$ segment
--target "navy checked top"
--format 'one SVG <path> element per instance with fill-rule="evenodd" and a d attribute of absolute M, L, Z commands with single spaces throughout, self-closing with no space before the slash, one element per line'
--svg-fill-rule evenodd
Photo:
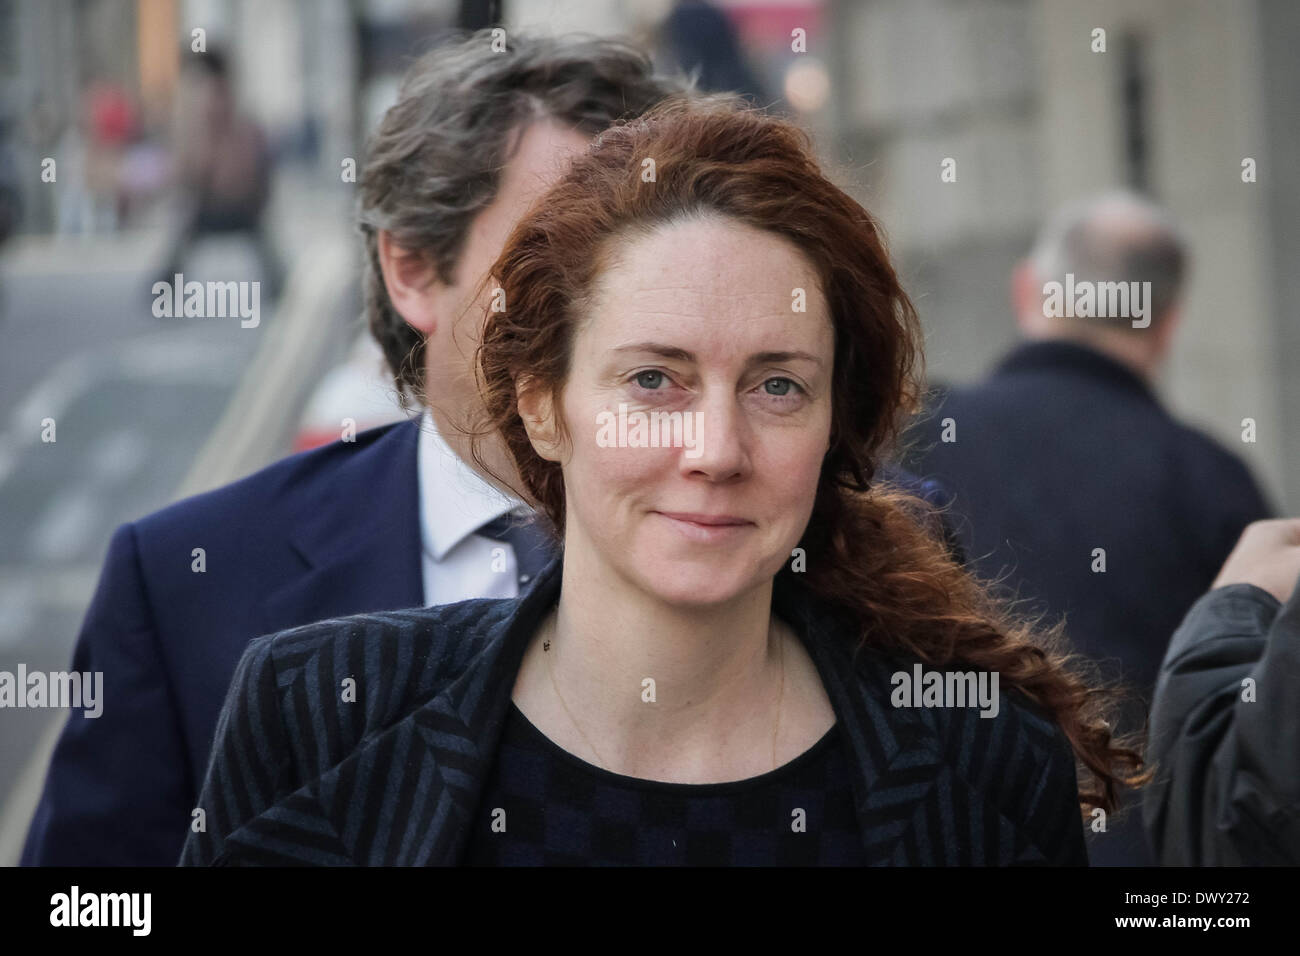
<path fill-rule="evenodd" d="M 838 722 L 811 748 L 774 771 L 744 780 L 709 784 L 677 784 L 618 775 L 587 763 L 549 740 L 511 701 L 496 759 L 488 776 L 466 850 L 466 866 L 631 865 L 762 866 L 773 865 L 866 865 L 865 856 L 853 803 L 852 788 Z"/>

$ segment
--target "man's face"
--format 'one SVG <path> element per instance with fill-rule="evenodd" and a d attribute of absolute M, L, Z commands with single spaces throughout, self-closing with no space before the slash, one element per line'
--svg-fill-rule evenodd
<path fill-rule="evenodd" d="M 479 289 L 481 282 L 502 251 L 507 237 L 535 200 L 560 178 L 572 158 L 589 146 L 589 138 L 548 119 L 528 125 L 503 172 L 498 193 L 491 204 L 476 217 L 469 230 L 452 285 L 434 283 L 429 289 L 432 324 L 426 347 L 426 393 L 441 423 L 465 423 L 480 408 L 473 365 L 491 295 L 491 286 Z"/>

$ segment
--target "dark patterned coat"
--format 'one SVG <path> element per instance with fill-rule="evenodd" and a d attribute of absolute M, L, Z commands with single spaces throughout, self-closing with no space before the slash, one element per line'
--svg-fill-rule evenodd
<path fill-rule="evenodd" d="M 181 865 L 454 865 L 461 862 L 480 795 L 493 761 L 524 650 L 542 615 L 558 601 L 563 559 L 555 559 L 520 598 L 476 600 L 423 609 L 365 614 L 316 623 L 256 639 L 243 656 L 218 721 L 212 756 L 199 800 L 207 828 L 188 834 Z M 891 705 L 891 675 L 914 664 L 855 649 L 842 624 L 779 575 L 773 608 L 800 634 L 816 665 L 848 745 L 862 843 L 871 862 L 881 865 L 1087 864 L 1073 750 L 1059 727 L 1018 694 L 1003 689 L 996 717 L 981 717 L 977 708 L 897 708 Z M 356 702 L 342 702 L 343 681 L 355 678 Z"/>

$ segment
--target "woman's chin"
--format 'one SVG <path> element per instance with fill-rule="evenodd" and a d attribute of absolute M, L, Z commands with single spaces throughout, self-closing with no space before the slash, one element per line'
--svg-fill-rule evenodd
<path fill-rule="evenodd" d="M 736 569 L 713 566 L 702 567 L 696 564 L 688 562 L 667 564 L 644 570 L 644 587 L 665 603 L 676 606 L 706 606 L 722 604 L 751 589 L 756 584 L 752 574 Z"/>

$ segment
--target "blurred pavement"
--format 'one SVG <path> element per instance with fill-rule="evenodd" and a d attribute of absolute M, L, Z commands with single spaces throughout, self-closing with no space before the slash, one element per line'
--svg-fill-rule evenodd
<path fill-rule="evenodd" d="M 178 495 L 222 483 L 279 455 L 275 444 L 296 418 L 298 408 L 288 407 L 328 362 L 344 352 L 356 323 L 351 247 L 351 186 L 309 181 L 291 169 L 281 174 L 271 216 L 273 233 L 290 274 L 284 297 L 274 306 L 263 300 L 259 326 L 243 329 L 238 318 L 155 318 L 149 281 L 164 259 L 165 229 L 87 239 L 41 239 L 7 246 L 0 261 L 0 480 L 0 670 L 62 670 L 70 667 L 72 648 L 113 529 L 168 504 Z M 54 740 L 67 715 L 64 710 L 6 709 L 0 713 L 0 865 L 16 864 Z M 186 281 L 256 279 L 257 259 L 240 240 L 211 240 L 197 245 L 183 268 Z M 269 438 L 256 450 L 212 448 L 209 440 L 232 404 L 261 408 L 256 427 Z M 42 421 L 56 420 L 56 442 L 41 442 Z M 300 347 L 310 342 L 310 356 L 270 354 Z M 208 475 L 193 473 L 197 461 Z"/>

